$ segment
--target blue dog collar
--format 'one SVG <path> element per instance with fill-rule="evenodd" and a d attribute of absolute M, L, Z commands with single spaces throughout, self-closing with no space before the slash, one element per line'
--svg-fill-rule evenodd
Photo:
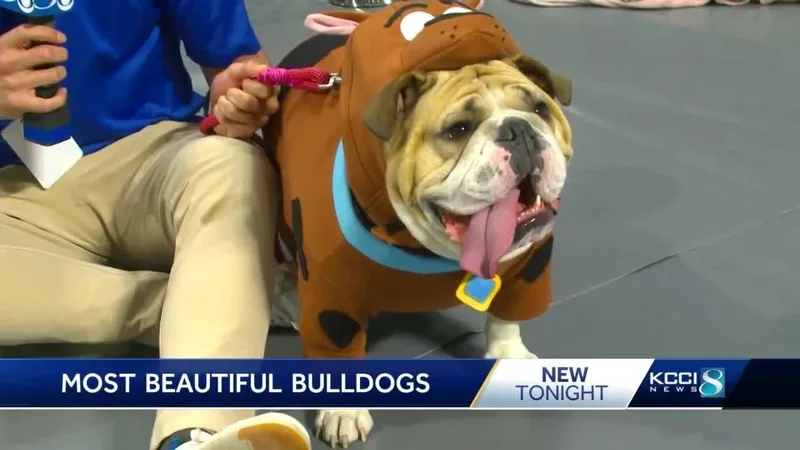
<path fill-rule="evenodd" d="M 462 271 L 458 262 L 453 260 L 440 257 L 427 257 L 411 254 L 380 240 L 366 229 L 356 215 L 356 210 L 347 181 L 344 147 L 341 141 L 336 151 L 332 177 L 333 199 L 336 217 L 341 231 L 345 239 L 351 246 L 374 262 L 393 269 L 418 274 L 436 274 Z"/>

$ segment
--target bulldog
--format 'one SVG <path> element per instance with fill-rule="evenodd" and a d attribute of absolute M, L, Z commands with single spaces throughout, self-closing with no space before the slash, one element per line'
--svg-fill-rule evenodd
<path fill-rule="evenodd" d="M 342 10 L 308 17 L 307 25 L 323 33 L 303 42 L 280 63 L 281 68 L 315 67 L 337 74 L 334 88 L 317 93 L 292 89 L 282 91 L 282 110 L 264 131 L 268 151 L 281 175 L 282 199 L 279 234 L 291 257 L 284 270 L 292 274 L 300 309 L 299 330 L 306 358 L 365 358 L 368 319 L 377 313 L 435 311 L 464 303 L 486 314 L 487 358 L 534 358 L 521 339 L 519 323 L 543 315 L 551 301 L 551 263 L 554 221 L 573 150 L 571 128 L 560 106 L 571 103 L 570 80 L 524 54 L 496 18 L 477 10 L 478 1 L 436 1 L 420 2 L 399 1 L 372 15 Z M 365 439 L 374 424 L 367 410 L 324 410 L 317 413 L 317 434 L 334 447 Z"/>
<path fill-rule="evenodd" d="M 472 65 L 451 71 L 415 72 L 403 76 L 380 94 L 363 113 L 364 124 L 381 140 L 386 166 L 386 188 L 391 205 L 402 223 L 422 246 L 441 257 L 459 261 L 463 270 L 491 280 L 497 273 L 499 264 L 522 255 L 551 234 L 560 194 L 566 179 L 567 164 L 572 155 L 569 139 L 570 128 L 565 116 L 554 99 L 519 70 L 530 70 L 536 63 L 524 56 Z"/>

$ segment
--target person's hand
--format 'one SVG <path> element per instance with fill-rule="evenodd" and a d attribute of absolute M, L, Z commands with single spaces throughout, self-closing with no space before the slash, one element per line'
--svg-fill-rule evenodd
<path fill-rule="evenodd" d="M 278 110 L 277 90 L 270 86 L 265 85 L 250 79 L 268 67 L 251 61 L 243 61 L 234 63 L 215 77 L 210 90 L 211 94 L 212 113 L 220 123 L 214 130 L 216 134 L 236 138 L 246 138 L 251 136 L 266 124 L 270 116 Z"/>
<path fill-rule="evenodd" d="M 17 27 L 0 36 L 0 119 L 14 120 L 26 113 L 46 113 L 62 107 L 66 103 L 67 93 L 65 88 L 60 88 L 54 97 L 46 99 L 37 97 L 35 91 L 37 87 L 51 85 L 61 82 L 66 76 L 66 69 L 61 65 L 68 57 L 67 50 L 61 45 L 67 40 L 64 35 L 51 27 L 25 24 Z M 33 68 L 50 63 L 55 67 L 37 70 Z M 36 41 L 44 44 L 31 47 Z"/>

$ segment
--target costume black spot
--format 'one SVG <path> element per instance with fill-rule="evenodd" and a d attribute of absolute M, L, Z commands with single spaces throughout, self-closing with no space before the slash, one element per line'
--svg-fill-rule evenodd
<path fill-rule="evenodd" d="M 320 327 L 327 337 L 337 348 L 342 349 L 348 347 L 360 330 L 360 326 L 358 322 L 345 314 L 334 310 L 325 310 L 320 313 L 318 317 Z"/>
<path fill-rule="evenodd" d="M 527 282 L 531 283 L 537 280 L 542 274 L 547 267 L 551 260 L 553 251 L 554 239 L 552 235 L 542 246 L 538 248 L 528 261 L 521 271 L 522 278 Z"/>

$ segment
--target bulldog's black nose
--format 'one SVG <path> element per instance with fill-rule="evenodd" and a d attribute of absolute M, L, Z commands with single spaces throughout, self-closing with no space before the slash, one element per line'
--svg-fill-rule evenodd
<path fill-rule="evenodd" d="M 514 171 L 520 176 L 524 176 L 530 174 L 536 166 L 541 164 L 540 152 L 542 151 L 542 145 L 538 133 L 531 124 L 524 119 L 517 117 L 509 117 L 504 119 L 497 131 L 495 140 L 497 144 L 506 149 L 511 155 L 510 163 Z"/>

